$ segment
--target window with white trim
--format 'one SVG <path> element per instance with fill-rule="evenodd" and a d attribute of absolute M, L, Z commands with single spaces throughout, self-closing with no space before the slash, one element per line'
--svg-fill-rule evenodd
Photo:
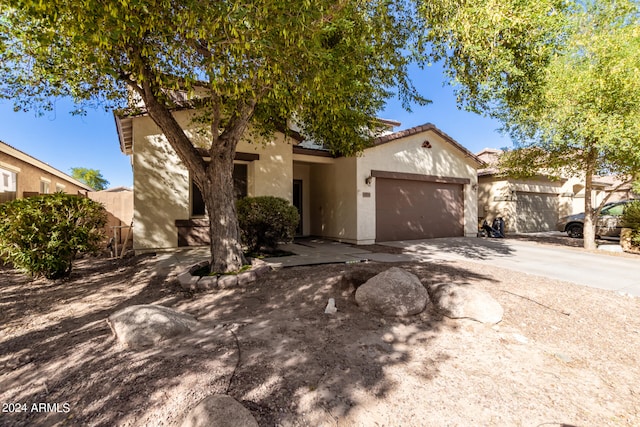
<path fill-rule="evenodd" d="M 40 184 L 40 194 L 49 194 L 50 192 L 50 182 L 49 180 L 41 179 Z"/>
<path fill-rule="evenodd" d="M 0 168 L 0 203 L 10 201 L 16 199 L 17 183 L 17 173 L 9 170 Z"/>

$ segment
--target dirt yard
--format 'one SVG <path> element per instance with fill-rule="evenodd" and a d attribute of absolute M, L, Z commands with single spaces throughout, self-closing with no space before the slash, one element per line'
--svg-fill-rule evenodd
<path fill-rule="evenodd" d="M 408 318 L 384 318 L 360 312 L 353 298 L 354 286 L 393 265 L 378 263 L 290 268 L 272 272 L 249 285 L 232 290 L 193 294 L 181 290 L 175 281 L 176 270 L 156 270 L 153 255 L 116 261 L 89 258 L 79 261 L 69 281 L 51 283 L 41 279 L 30 281 L 9 268 L 0 269 L 0 383 L 0 426 L 175 426 L 200 399 L 215 393 L 229 394 L 249 409 L 262 426 L 640 426 L 640 299 L 472 263 L 422 263 L 394 264 L 415 273 L 424 284 L 447 282 L 471 284 L 489 292 L 506 309 L 503 321 L 493 326 L 444 318 L 429 306 L 423 314 Z M 194 315 L 206 326 L 194 334 L 139 353 L 120 348 L 104 320 L 112 313 L 132 304 L 162 304 Z M 339 312 L 331 316 L 323 313 L 329 297 L 335 298 Z"/>

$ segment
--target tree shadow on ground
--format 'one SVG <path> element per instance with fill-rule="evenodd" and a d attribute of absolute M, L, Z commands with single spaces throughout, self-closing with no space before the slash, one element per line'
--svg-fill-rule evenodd
<path fill-rule="evenodd" d="M 451 255 L 474 260 L 483 260 L 492 259 L 496 257 L 507 257 L 514 254 L 514 250 L 511 248 L 507 239 L 497 238 L 471 238 L 461 237 L 459 238 L 444 238 L 384 243 L 385 246 L 402 247 L 405 253 L 416 255 L 416 259 L 421 259 L 426 261 L 443 258 Z"/>
<path fill-rule="evenodd" d="M 393 318 L 360 312 L 355 302 L 354 291 L 362 282 L 393 265 L 380 263 L 291 268 L 273 272 L 244 287 L 193 294 L 181 291 L 174 280 L 175 272 L 154 269 L 152 257 L 118 265 L 119 274 L 109 274 L 109 268 L 88 266 L 76 270 L 77 276 L 57 289 L 46 281 L 32 281 L 23 301 L 3 291 L 2 302 L 8 309 L 9 328 L 1 341 L 0 394 L 3 402 L 32 402 L 69 403 L 71 412 L 3 414 L 3 425 L 52 425 L 68 423 L 80 425 L 154 425 L 177 422 L 201 399 L 213 393 L 229 394 L 249 408 L 262 426 L 284 423 L 333 424 L 398 388 L 405 374 L 426 382 L 437 376 L 439 364 L 447 360 L 447 353 L 435 349 L 427 359 L 419 360 L 411 347 L 429 347 L 441 332 L 455 332 L 459 326 L 436 313 L 430 304 L 422 314 L 405 318 Z M 136 353 L 118 346 L 104 319 L 125 306 L 157 302 L 197 316 L 203 327 L 189 336 L 166 341 L 162 345 Z M 450 266 L 425 263 L 396 265 L 413 272 L 425 283 L 453 282 L 463 284 L 490 278 Z M 323 314 L 328 298 L 335 298 L 339 313 L 332 315 Z M 35 322 L 39 324 L 20 334 L 19 322 Z M 27 307 L 30 299 L 39 309 L 20 314 L 20 307 Z M 14 285 L 13 293 L 20 293 L 20 284 Z"/>
<path fill-rule="evenodd" d="M 181 304 L 183 309 L 190 308 L 201 320 L 236 325 L 241 358 L 228 392 L 252 411 L 261 425 L 271 425 L 308 423 L 312 425 L 335 424 L 338 420 L 348 418 L 353 409 L 386 396 L 401 384 L 401 379 L 389 372 L 402 365 L 420 366 L 411 374 L 426 382 L 438 375 L 438 365 L 450 357 L 443 351 L 426 360 L 416 360 L 410 348 L 416 346 L 427 347 L 441 333 L 455 331 L 459 326 L 435 312 L 430 303 L 423 313 L 405 318 L 388 317 L 360 311 L 354 299 L 354 290 L 370 277 L 393 266 L 404 268 L 416 274 L 425 283 L 453 282 L 464 284 L 489 278 L 449 266 L 416 263 L 398 264 L 371 263 L 355 265 L 330 265 L 318 267 L 297 267 L 279 270 L 253 285 L 239 290 L 218 292 L 215 296 L 201 295 L 194 301 Z M 333 315 L 324 314 L 324 308 L 329 298 L 335 299 L 339 311 Z"/>

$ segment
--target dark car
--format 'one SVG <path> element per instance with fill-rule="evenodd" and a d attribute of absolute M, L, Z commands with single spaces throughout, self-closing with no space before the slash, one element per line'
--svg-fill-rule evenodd
<path fill-rule="evenodd" d="M 621 217 L 624 211 L 625 206 L 630 201 L 621 201 L 619 202 L 607 203 L 602 209 L 599 216 L 596 221 L 596 236 L 603 237 L 619 237 L 622 228 L 621 221 Z M 579 238 L 583 236 L 584 219 L 585 215 L 584 213 L 577 214 L 563 217 L 558 221 L 557 226 L 558 231 L 566 232 L 571 238 Z"/>

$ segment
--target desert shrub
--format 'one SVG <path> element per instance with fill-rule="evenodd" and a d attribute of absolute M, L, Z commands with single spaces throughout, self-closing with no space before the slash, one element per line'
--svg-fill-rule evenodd
<path fill-rule="evenodd" d="M 72 263 L 78 253 L 89 253 L 97 251 L 104 237 L 103 230 L 107 218 L 105 209 L 101 204 L 90 199 L 62 193 L 53 194 L 14 200 L 0 205 L 0 257 L 5 259 L 19 269 L 33 276 L 44 276 L 49 279 L 65 278 L 71 273 Z"/>
<path fill-rule="evenodd" d="M 632 230 L 631 240 L 635 246 L 640 246 L 640 200 L 639 200 L 628 203 L 626 206 L 622 218 L 622 222 L 624 227 L 631 228 Z"/>
<path fill-rule="evenodd" d="M 240 199 L 237 203 L 237 211 L 242 240 L 251 252 L 257 252 L 264 248 L 268 250 L 274 250 L 280 242 L 291 242 L 300 219 L 297 209 L 284 199 L 270 196 L 248 197 Z"/>

